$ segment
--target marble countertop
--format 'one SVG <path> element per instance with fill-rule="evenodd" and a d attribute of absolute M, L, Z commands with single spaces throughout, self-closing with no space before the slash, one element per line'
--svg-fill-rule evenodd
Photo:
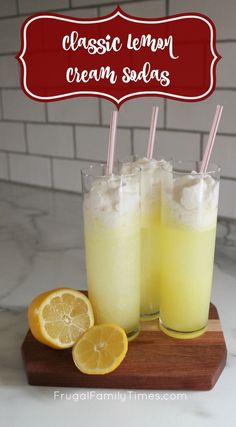
<path fill-rule="evenodd" d="M 27 330 L 26 307 L 35 295 L 48 289 L 63 285 L 84 289 L 86 285 L 83 244 L 83 229 L 81 203 L 81 197 L 77 195 L 33 188 L 5 183 L 0 183 L 0 335 L 0 427 L 32 427 L 51 426 L 80 425 L 101 427 L 112 426 L 128 427 L 131 423 L 138 427 L 158 425 L 162 427 L 178 425 L 196 427 L 225 425 L 229 427 L 236 425 L 235 399 L 236 395 L 236 318 L 235 314 L 236 292 L 236 221 L 219 220 L 214 273 L 213 295 L 212 300 L 218 308 L 225 336 L 228 352 L 227 365 L 213 390 L 206 392 L 187 392 L 181 397 L 174 393 L 161 392 L 158 399 L 152 400 L 151 393 L 110 390 L 67 389 L 28 386 L 22 364 L 20 347 Z"/>

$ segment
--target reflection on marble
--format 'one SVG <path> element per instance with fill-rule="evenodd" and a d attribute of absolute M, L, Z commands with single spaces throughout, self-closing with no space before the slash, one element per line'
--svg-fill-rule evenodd
<path fill-rule="evenodd" d="M 236 220 L 228 220 L 222 218 L 218 220 L 217 237 L 217 241 L 215 259 L 215 263 L 222 269 L 236 277 Z"/>
<path fill-rule="evenodd" d="M 0 191 L 0 231 L 1 235 L 0 256 L 2 266 L 1 277 L 0 302 L 2 307 L 25 307 L 38 292 L 63 285 L 79 288 L 85 288 L 85 278 L 83 244 L 83 234 L 81 196 L 44 190 L 28 188 L 15 185 L 1 184 Z"/>
<path fill-rule="evenodd" d="M 35 295 L 45 290 L 63 285 L 83 289 L 87 288 L 84 262 L 82 204 L 81 196 L 77 195 L 5 183 L 0 183 L 0 331 L 1 335 L 0 346 L 0 401 L 1 427 L 32 426 L 51 425 L 50 419 L 55 418 L 58 427 L 64 426 L 68 421 L 84 423 L 89 426 L 95 423 L 97 427 L 111 425 L 128 426 L 131 410 L 137 427 L 145 424 L 151 426 L 156 424 L 174 426 L 178 418 L 178 424 L 196 426 L 221 426 L 224 422 L 227 413 L 227 427 L 235 426 L 236 420 L 234 405 L 235 398 L 236 358 L 236 320 L 235 315 L 236 289 L 236 221 L 220 219 L 218 227 L 214 275 L 213 300 L 219 311 L 229 352 L 227 366 L 212 392 L 187 392 L 185 400 L 146 400 L 140 401 L 127 399 L 123 402 L 115 399 L 115 391 L 111 391 L 114 400 L 82 400 L 76 403 L 72 401 L 53 401 L 54 390 L 50 388 L 28 386 L 21 361 L 20 347 L 27 330 L 27 320 L 26 307 Z M 62 389 L 61 392 L 74 392 L 81 393 L 85 390 L 76 390 Z M 40 418 L 34 415 L 40 411 Z"/>

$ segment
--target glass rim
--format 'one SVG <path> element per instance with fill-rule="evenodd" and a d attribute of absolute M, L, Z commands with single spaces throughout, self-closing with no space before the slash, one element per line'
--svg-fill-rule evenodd
<path fill-rule="evenodd" d="M 163 161 L 167 162 L 171 162 L 174 160 L 170 157 L 166 156 L 159 156 L 159 155 L 154 157 L 150 159 L 149 159 L 145 156 L 142 157 L 137 155 L 138 154 L 133 154 L 129 155 L 126 155 L 128 156 L 121 159 L 118 159 L 118 162 L 122 164 L 123 163 L 131 163 L 133 158 L 137 158 L 136 159 L 135 161 L 139 160 L 143 160 L 144 159 L 149 161 L 150 162 L 159 162 Z"/>
<path fill-rule="evenodd" d="M 92 164 L 90 165 L 86 168 L 82 168 L 81 171 L 83 177 L 90 177 L 104 179 L 112 177 L 112 178 L 117 179 L 121 178 L 122 177 L 131 177 L 137 175 L 140 171 L 141 173 L 141 168 L 138 166 L 135 167 L 135 171 L 134 172 L 126 173 L 114 173 L 107 175 L 104 174 L 102 175 L 91 173 L 88 172 L 93 171 L 96 167 L 98 167 L 102 168 L 106 167 L 106 163 L 98 163 L 96 164 Z"/>
<path fill-rule="evenodd" d="M 172 160 L 172 166 L 173 166 L 172 170 L 167 169 L 168 165 L 166 164 L 162 164 L 161 167 L 164 172 L 179 175 L 187 175 L 191 174 L 194 170 L 195 169 L 188 166 L 192 165 L 201 165 L 203 161 L 197 160 Z M 208 168 L 206 172 L 196 172 L 196 170 L 194 175 L 203 176 L 216 174 L 220 174 L 221 172 L 221 168 L 218 164 L 214 163 L 209 163 Z M 180 165 L 187 166 L 184 170 L 178 170 L 177 167 L 178 163 Z"/>

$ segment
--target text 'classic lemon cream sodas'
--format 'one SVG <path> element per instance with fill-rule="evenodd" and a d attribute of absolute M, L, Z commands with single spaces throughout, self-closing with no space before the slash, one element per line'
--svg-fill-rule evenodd
<path fill-rule="evenodd" d="M 131 174 L 121 175 L 104 175 L 104 165 L 98 165 L 82 171 L 83 187 L 84 198 L 83 202 L 85 241 L 87 276 L 89 298 L 92 304 L 95 316 L 95 322 L 99 324 L 104 323 L 114 323 L 124 328 L 129 338 L 135 337 L 139 330 L 140 298 L 140 171 L 137 167 Z"/>
<path fill-rule="evenodd" d="M 173 171 L 168 170 L 163 166 L 162 192 L 161 235 L 161 263 L 160 326 L 162 331 L 171 336 L 178 338 L 192 338 L 200 335 L 205 331 L 207 324 L 211 291 L 215 244 L 220 169 L 215 165 L 209 165 L 209 172 L 203 173 L 196 172 L 200 167 L 199 163 L 181 162 L 175 162 Z"/>

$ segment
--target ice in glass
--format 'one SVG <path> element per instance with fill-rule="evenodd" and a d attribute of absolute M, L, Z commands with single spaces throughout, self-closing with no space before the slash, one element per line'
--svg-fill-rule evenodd
<path fill-rule="evenodd" d="M 161 176 L 162 172 L 161 165 L 166 165 L 167 169 L 172 167 L 170 163 L 163 159 L 157 159 L 138 158 L 134 157 L 123 163 L 122 168 L 123 172 L 131 171 L 133 167 L 141 167 L 141 301 L 141 320 L 148 320 L 157 318 L 159 314 L 159 307 L 160 271 L 160 226 L 161 204 Z"/>
<path fill-rule="evenodd" d="M 201 335 L 205 330 L 207 325 L 212 282 L 218 202 L 220 169 L 215 165 L 209 165 L 207 173 L 199 173 L 200 163 L 175 162 L 173 172 L 163 166 L 161 229 L 161 270 L 160 275 L 161 281 L 160 304 L 160 328 L 168 335 L 179 338 L 191 338 Z"/>
<path fill-rule="evenodd" d="M 96 323 L 115 323 L 124 328 L 129 339 L 133 337 L 139 332 L 140 299 L 140 169 L 136 168 L 130 174 L 116 175 L 104 175 L 104 165 L 98 165 L 82 171 L 83 191 L 83 204 L 87 277 L 89 298 L 94 310 Z"/>

